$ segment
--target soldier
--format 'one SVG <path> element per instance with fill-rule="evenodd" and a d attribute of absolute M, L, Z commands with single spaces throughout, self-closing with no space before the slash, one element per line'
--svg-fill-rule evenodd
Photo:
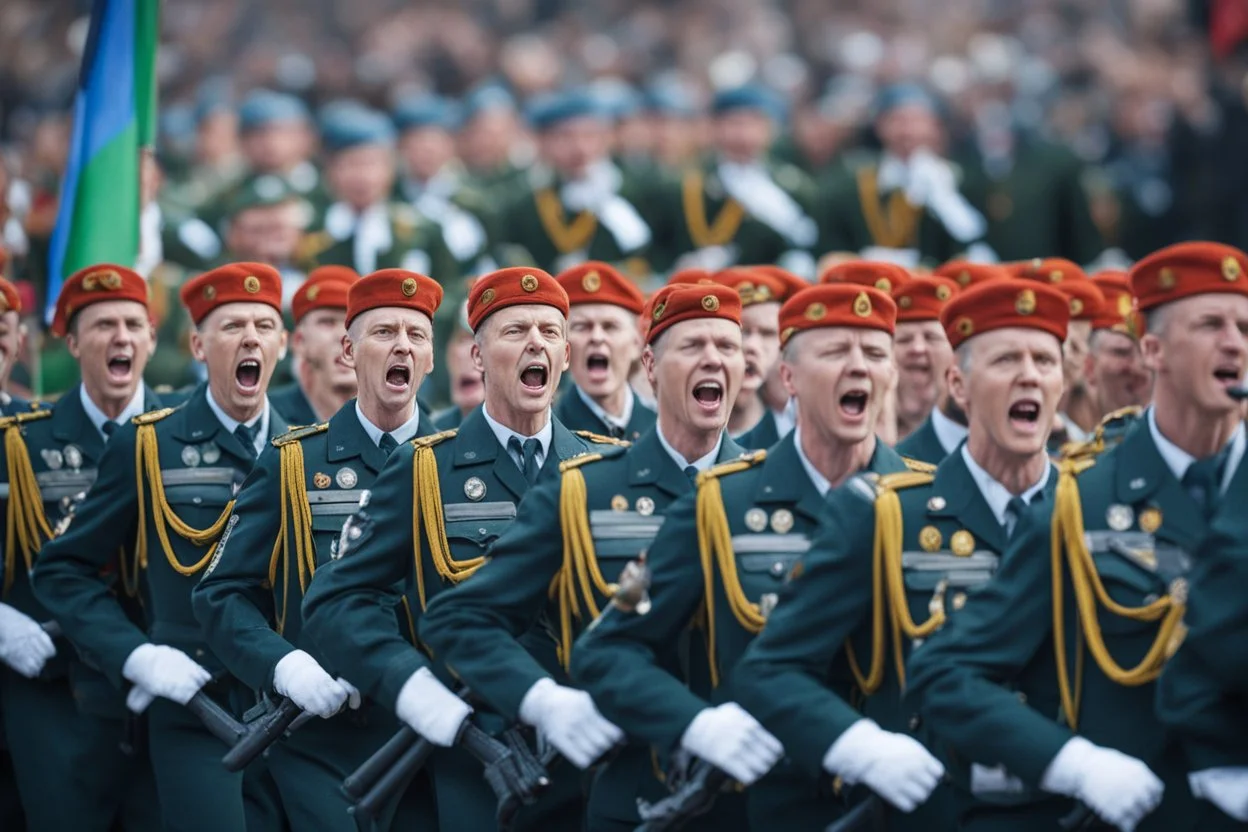
<path fill-rule="evenodd" d="M 1090 401 L 1094 403 L 1093 412 L 1098 420 L 1126 408 L 1146 406 L 1151 399 L 1152 375 L 1144 366 L 1138 340 L 1144 332 L 1143 320 L 1135 305 L 1128 279 L 1124 273 L 1102 272 L 1091 279 L 1100 289 L 1105 300 L 1101 314 L 1092 321 L 1088 355 L 1084 375 Z"/>
<path fill-rule="evenodd" d="M 658 422 L 631 448 L 607 448 L 561 465 L 561 476 L 536 487 L 521 504 L 521 518 L 491 547 L 489 559 L 471 579 L 429 606 L 419 636 L 457 677 L 509 719 L 532 726 L 577 768 L 586 769 L 624 737 L 617 727 L 602 717 L 588 694 L 566 685 L 565 673 L 537 662 L 520 641 L 532 622 L 544 617 L 557 623 L 561 664 L 567 666 L 575 637 L 606 604 L 611 593 L 604 576 L 615 576 L 648 545 L 670 503 L 692 491 L 695 475 L 717 464 L 742 454 L 724 430 L 743 372 L 739 296 L 725 286 L 696 284 L 665 286 L 650 299 L 643 316 L 649 325 L 642 360 L 658 395 Z M 656 798 L 662 795 L 646 745 L 627 745 L 596 777 L 589 797 L 588 826 L 592 830 L 630 828 L 638 824 L 636 797 Z"/>
<path fill-rule="evenodd" d="M 741 437 L 751 433 L 751 442 L 766 442 L 776 429 L 771 414 L 762 397 L 762 390 L 766 380 L 774 374 L 779 358 L 779 315 L 786 289 L 785 285 L 765 272 L 744 267 L 736 267 L 724 270 L 714 275 L 715 282 L 738 291 L 742 307 L 742 339 L 745 370 L 740 393 L 734 403 L 728 426 L 729 433 L 740 442 Z M 771 431 L 762 424 L 766 421 L 772 421 Z M 756 447 L 741 445 L 749 449 Z"/>
<path fill-rule="evenodd" d="M 766 156 L 780 115 L 779 105 L 770 92 L 754 85 L 721 90 L 712 101 L 712 154 L 696 165 L 686 167 L 676 180 L 664 186 L 662 198 L 654 207 L 656 212 L 666 212 L 679 205 L 680 214 L 656 214 L 655 226 L 664 236 L 656 244 L 662 264 L 677 269 L 696 267 L 716 271 L 738 264 L 772 263 L 809 278 L 815 274 L 813 255 L 819 231 L 811 216 L 815 185 L 795 166 L 771 162 Z"/>
<path fill-rule="evenodd" d="M 745 448 L 752 450 L 769 448 L 789 433 L 795 425 L 796 413 L 796 403 L 789 395 L 779 372 L 780 362 L 776 361 L 764 380 L 758 394 L 767 408 L 758 424 L 735 440 Z M 784 288 L 780 299 L 781 303 L 787 302 L 795 293 L 811 286 L 810 282 L 776 266 L 764 264 L 750 267 L 754 271 L 760 271 L 779 281 Z"/>
<path fill-rule="evenodd" d="M 5 727 L 30 828 L 106 830 L 119 821 L 128 828 L 157 829 L 160 825 L 146 749 L 123 750 L 134 721 L 127 722 L 121 696 L 97 671 L 85 666 L 63 638 L 51 639 L 40 627 L 53 617 L 32 591 L 31 574 L 35 564 L 44 565 L 40 548 L 67 519 L 97 475 L 106 443 L 120 424 L 161 404 L 159 398 L 142 383 L 143 372 L 156 343 L 149 315 L 147 285 L 134 270 L 103 263 L 80 271 L 64 281 L 52 326 L 79 365 L 82 383 L 64 394 L 52 409 L 25 413 L 3 419 L 6 439 L 2 471 L 8 500 L 4 604 L 0 604 L 0 657 L 8 666 L 2 673 Z M 112 588 L 132 616 L 139 612 L 132 586 L 123 583 Z M 16 295 L 5 293 L 5 302 L 18 309 Z"/>
<path fill-rule="evenodd" d="M 350 102 L 330 106 L 322 118 L 322 143 L 328 155 L 325 174 L 334 199 L 313 222 L 299 248 L 300 265 L 309 270 L 323 264 L 348 265 L 361 275 L 382 268 L 401 268 L 429 275 L 445 285 L 460 274 L 437 226 L 407 205 L 391 201 L 396 174 L 394 153 L 395 137 L 393 123 L 383 114 Z"/>
<path fill-rule="evenodd" d="M 634 442 L 654 425 L 657 414 L 638 399 L 629 383 L 629 376 L 641 353 L 641 338 L 638 319 L 645 301 L 641 292 L 633 283 L 607 263 L 590 261 L 561 273 L 556 278 L 569 296 L 569 344 L 571 352 L 570 370 L 574 384 L 562 393 L 553 415 L 567 427 Z"/>
<path fill-rule="evenodd" d="M 26 344 L 27 330 L 21 319 L 22 308 L 20 295 L 15 284 L 0 276 L 0 417 L 25 412 L 32 408 L 30 402 L 9 392 L 10 382 Z M 0 271 L 7 256 L 0 247 Z"/>
<path fill-rule="evenodd" d="M 856 478 L 830 494 L 811 550 L 794 569 L 777 607 L 734 671 L 732 688 L 739 701 L 784 743 L 787 755 L 807 781 L 772 803 L 794 829 L 824 824 L 837 810 L 826 775 L 836 776 L 844 786 L 865 785 L 902 814 L 890 812 L 889 829 L 949 829 L 955 824 L 951 795 L 943 788 L 917 812 L 940 782 L 944 767 L 917 740 L 920 724 L 904 706 L 904 661 L 914 639 L 926 638 L 961 607 L 990 576 L 1011 532 L 1013 507 L 1035 498 L 1050 500 L 1057 476 L 1045 452 L 1047 429 L 1061 393 L 1061 346 L 1069 313 L 1066 298 L 1052 288 L 999 280 L 959 293 L 945 308 L 941 318 L 957 359 L 949 374 L 950 393 L 970 418 L 968 440 L 931 473 L 912 472 Z"/>
<path fill-rule="evenodd" d="M 181 297 L 196 327 L 192 337 L 193 355 L 208 366 L 208 379 L 182 407 L 140 415 L 118 429 L 99 464 L 100 475 L 77 513 L 77 521 L 43 549 L 34 583 L 36 596 L 56 619 L 85 662 L 98 667 L 118 689 L 131 682 L 125 705 L 136 714 L 147 710 L 150 752 L 166 829 L 243 829 L 246 825 L 242 775 L 228 773 L 219 763 L 224 747 L 183 707 L 198 691 L 227 696 L 240 716 L 251 694 L 227 676 L 205 642 L 191 609 L 190 592 L 226 530 L 232 499 L 265 443 L 288 430 L 285 421 L 268 404 L 264 392 L 286 338 L 280 319 L 281 278 L 273 268 L 259 263 L 237 263 L 207 272 L 184 285 Z M 145 579 L 146 628 L 135 623 L 112 593 L 107 574 L 117 571 L 136 583 Z M 118 561 L 118 552 L 135 540 L 133 556 Z"/>
<path fill-rule="evenodd" d="M 343 516 L 355 508 L 382 468 L 391 449 L 433 431 L 414 406 L 415 392 L 433 364 L 432 317 L 442 298 L 441 286 L 427 277 L 399 270 L 382 270 L 351 284 L 342 346 L 343 362 L 358 376 L 359 398 L 347 402 L 329 421 L 298 429 L 279 438 L 263 453 L 233 507 L 228 548 L 219 544 L 215 557 L 191 596 L 210 647 L 232 673 L 254 690 L 272 690 L 323 719 L 301 729 L 270 750 L 268 766 L 281 793 L 285 811 L 294 829 L 357 829 L 337 785 L 394 733 L 393 715 L 369 704 L 356 713 L 338 715 L 340 711 L 360 708 L 359 693 L 349 682 L 331 675 L 319 651 L 302 632 L 300 610 L 304 589 L 319 569 L 338 556 Z"/>
<path fill-rule="evenodd" d="M 291 304 L 295 325 L 291 347 L 294 357 L 293 370 L 296 380 L 269 393 L 270 404 L 292 425 L 313 425 L 328 419 L 357 393 L 357 372 L 349 366 L 341 346 L 346 330 L 348 291 L 359 278 L 359 274 L 345 266 L 322 266 L 315 270 L 294 294 Z"/>
<path fill-rule="evenodd" d="M 915 277 L 893 291 L 892 296 L 898 307 L 895 346 L 898 375 L 896 398 L 897 432 L 903 439 L 898 445 L 899 453 L 932 464 L 938 464 L 946 455 L 938 444 L 925 447 L 917 436 L 913 448 L 922 455 L 909 454 L 901 449 L 907 437 L 915 436 L 921 425 L 927 425 L 934 411 L 948 399 L 946 376 L 954 355 L 940 320 L 944 307 L 959 290 L 958 284 L 950 279 L 932 276 Z"/>
<path fill-rule="evenodd" d="M 950 751 L 1011 792 L 1008 804 L 982 814 L 975 829 L 1047 829 L 1077 801 L 1120 829 L 1203 829 L 1178 750 L 1154 715 L 1154 680 L 1181 637 L 1185 564 L 1204 536 L 1221 491 L 1243 492 L 1244 429 L 1238 404 L 1226 395 L 1248 368 L 1248 257 L 1236 249 L 1212 243 L 1185 243 L 1163 249 L 1136 264 L 1130 274 L 1132 289 L 1148 324 L 1141 343 L 1148 366 L 1157 373 L 1154 405 L 1118 445 L 1092 462 L 1064 462 L 1055 500 L 1039 504 L 1025 517 L 993 582 L 972 597 L 951 625 L 911 657 L 913 692 L 926 724 Z M 1223 514 L 1239 509 L 1226 499 Z"/>
<path fill-rule="evenodd" d="M 495 199 L 508 196 L 511 189 L 523 189 L 528 159 L 517 159 L 517 149 L 523 145 L 515 98 L 499 83 L 487 82 L 470 91 L 463 100 L 463 110 L 457 137 L 457 146 L 469 176 L 475 184 L 491 195 Z"/>
<path fill-rule="evenodd" d="M 467 416 L 460 427 L 404 444 L 392 454 L 373 486 L 366 519 L 353 519 L 361 533 L 332 561 L 320 568 L 305 594 L 304 629 L 329 665 L 436 745 L 451 746 L 471 709 L 433 674 L 443 670 L 417 645 L 415 628 L 431 598 L 469 577 L 481 563 L 487 546 L 517 517 L 517 504 L 539 475 L 553 476 L 561 460 L 597 448 L 550 418 L 550 404 L 569 357 L 565 333 L 568 296 L 552 277 L 536 269 L 508 268 L 485 276 L 474 283 L 469 298 L 469 321 L 476 335 L 472 359 L 485 376 L 485 405 Z M 432 767 L 442 827 L 467 830 L 494 828 L 494 804 L 476 766 L 458 751 L 440 754 Z M 394 610 L 401 603 L 410 615 L 404 632 L 396 625 Z"/>
<path fill-rule="evenodd" d="M 554 94 L 533 104 L 529 120 L 537 133 L 541 163 L 529 169 L 526 186 L 512 193 L 500 209 L 498 221 L 500 250 L 509 262 L 531 262 L 552 272 L 559 272 L 590 259 L 620 264 L 633 260 L 627 271 L 643 276 L 649 272 L 644 260 L 651 242 L 651 229 L 643 217 L 645 209 L 635 186 L 609 159 L 609 124 L 600 105 L 592 96 L 580 91 Z"/>
<path fill-rule="evenodd" d="M 473 332 L 468 322 L 466 301 L 460 308 L 460 313 L 454 316 L 454 322 L 444 350 L 447 380 L 451 405 L 443 410 L 433 414 L 432 419 L 438 432 L 458 427 L 471 412 L 483 403 L 485 396 L 484 380 L 481 370 L 474 365 L 472 354 L 474 342 Z"/>
<path fill-rule="evenodd" d="M 890 352 L 895 304 L 881 291 L 843 285 L 809 287 L 786 302 L 780 314 L 784 342 L 780 373 L 797 404 L 799 426 L 772 448 L 714 468 L 699 477 L 698 491 L 675 502 L 649 551 L 651 610 L 644 615 L 606 617 L 575 644 L 573 675 L 630 736 L 666 749 L 681 748 L 715 765 L 746 786 L 756 781 L 782 756 L 779 743 L 732 700 L 730 686 L 722 683 L 751 639 L 759 632 L 785 575 L 810 544 L 828 491 L 864 468 L 881 474 L 907 470 L 901 458 L 874 437 L 873 426 L 895 369 Z M 752 807 L 748 817 L 741 802 L 723 798 L 704 828 L 764 828 L 773 822 L 772 807 Z M 682 634 L 706 605 L 710 668 L 683 666 L 676 653 Z M 795 775 L 781 772 L 777 777 L 792 781 Z"/>

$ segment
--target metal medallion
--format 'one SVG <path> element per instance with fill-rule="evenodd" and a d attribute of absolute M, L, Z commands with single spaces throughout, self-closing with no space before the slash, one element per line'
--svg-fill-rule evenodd
<path fill-rule="evenodd" d="M 64 460 L 61 451 L 54 449 L 44 449 L 41 453 L 42 458 L 49 469 L 54 470 L 59 470 L 64 465 Z"/>
<path fill-rule="evenodd" d="M 964 607 L 968 596 L 963 592 L 956 592 L 952 599 L 952 606 L 954 610 L 959 610 Z"/>
<path fill-rule="evenodd" d="M 1121 532 L 1130 529 L 1134 521 L 1134 512 L 1132 508 L 1123 504 L 1111 504 L 1108 508 L 1106 514 L 1106 522 L 1110 529 Z"/>
<path fill-rule="evenodd" d="M 327 488 L 331 483 L 331 479 L 329 475 L 323 472 L 316 472 L 313 477 L 313 483 L 316 488 L 321 489 Z"/>
<path fill-rule="evenodd" d="M 65 463 L 72 469 L 76 470 L 81 468 L 83 461 L 82 451 L 76 445 L 70 444 L 64 447 L 63 454 Z"/>
<path fill-rule="evenodd" d="M 471 477 L 464 483 L 464 492 L 466 497 L 472 501 L 480 501 L 486 494 L 487 488 L 483 480 L 477 477 Z"/>
<path fill-rule="evenodd" d="M 628 511 L 628 501 L 625 496 L 617 494 L 618 495 L 613 496 L 610 504 L 613 511 L 620 512 Z"/>
<path fill-rule="evenodd" d="M 1155 533 L 1161 526 L 1163 519 L 1162 511 L 1155 507 L 1151 507 L 1140 512 L 1138 520 L 1140 528 L 1145 532 L 1149 534 Z"/>
<path fill-rule="evenodd" d="M 786 534 L 793 528 L 794 522 L 794 518 L 792 512 L 787 509 L 778 509 L 771 515 L 770 524 L 773 531 L 779 534 Z"/>
<path fill-rule="evenodd" d="M 636 511 L 643 516 L 648 516 L 652 515 L 655 509 L 655 505 L 653 499 L 647 496 L 643 496 L 638 498 L 635 504 Z"/>
<path fill-rule="evenodd" d="M 351 489 L 358 483 L 358 477 L 355 471 L 349 467 L 343 467 L 337 471 L 335 479 L 339 487 L 346 489 Z"/>
<path fill-rule="evenodd" d="M 938 496 L 933 496 L 928 500 L 927 505 L 928 510 L 933 511 L 942 511 L 947 505 L 945 498 Z"/>
<path fill-rule="evenodd" d="M 199 465 L 201 460 L 201 456 L 199 450 L 193 446 L 183 446 L 181 453 L 181 460 L 183 464 L 188 467 L 195 467 Z"/>
<path fill-rule="evenodd" d="M 200 453 L 203 464 L 213 465 L 219 461 L 221 454 L 219 447 L 214 443 L 208 443 L 200 447 Z"/>
<path fill-rule="evenodd" d="M 940 550 L 943 543 L 943 537 L 940 531 L 934 526 L 929 525 L 920 530 L 919 537 L 919 543 L 921 548 L 927 552 L 935 552 Z"/>
<path fill-rule="evenodd" d="M 748 529 L 755 532 L 761 532 L 766 528 L 767 522 L 767 514 L 763 509 L 755 507 L 748 510 L 745 515 L 745 524 Z"/>
<path fill-rule="evenodd" d="M 975 547 L 975 542 L 973 537 L 969 531 L 963 530 L 959 530 L 953 534 L 950 540 L 950 547 L 952 552 L 956 555 L 962 557 L 970 556 L 973 552 Z"/>

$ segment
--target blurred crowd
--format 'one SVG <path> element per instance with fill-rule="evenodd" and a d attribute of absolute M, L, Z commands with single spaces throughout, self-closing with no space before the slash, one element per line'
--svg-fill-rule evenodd
<path fill-rule="evenodd" d="M 1089 266 L 1121 266 L 1173 241 L 1199 238 L 1248 247 L 1248 203 L 1240 197 L 1248 174 L 1248 56 L 1217 0 L 789 0 L 572 3 L 567 0 L 465 0 L 449 3 L 384 0 L 165 0 L 162 10 L 159 143 L 147 167 L 140 270 L 165 298 L 196 271 L 227 258 L 262 260 L 281 267 L 292 291 L 309 269 L 331 263 L 362 270 L 397 264 L 429 273 L 462 299 L 464 280 L 495 264 L 529 263 L 555 272 L 589 255 L 626 264 L 643 287 L 676 268 L 773 261 L 813 279 L 831 259 L 864 255 L 922 268 L 956 256 L 1004 261 L 1058 255 Z M 73 382 L 73 363 L 41 334 L 47 248 L 71 131 L 69 115 L 91 2 L 8 0 L 0 11 L 0 214 L 8 275 L 22 282 L 32 335 L 19 381 L 52 395 Z M 179 386 L 195 377 L 177 304 L 158 300 L 164 360 L 152 366 L 156 381 Z M 896 185 L 918 214 L 888 200 L 891 159 L 904 163 Z M 734 201 L 747 205 L 745 225 L 716 239 Z M 764 155 L 768 185 L 749 178 Z M 704 205 L 693 211 L 689 188 L 701 187 Z"/>

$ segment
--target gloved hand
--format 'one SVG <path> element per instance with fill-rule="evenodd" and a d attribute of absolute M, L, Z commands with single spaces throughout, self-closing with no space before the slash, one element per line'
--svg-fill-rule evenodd
<path fill-rule="evenodd" d="M 743 785 L 749 786 L 769 771 L 783 754 L 783 745 L 735 702 L 729 702 L 700 711 L 689 724 L 681 739 L 681 747 L 727 773 Z"/>
<path fill-rule="evenodd" d="M 559 685 L 549 678 L 544 678 L 533 685 L 523 698 L 520 709 L 520 720 L 534 727 L 565 757 L 580 769 L 586 769 L 625 737 L 623 732 L 600 714 L 588 693 Z"/>
<path fill-rule="evenodd" d="M 348 697 L 348 691 L 324 670 L 314 658 L 302 650 L 294 650 L 279 660 L 274 670 L 273 687 L 279 693 L 289 698 L 301 709 L 327 719 L 337 714 Z"/>
<path fill-rule="evenodd" d="M 165 697 L 183 706 L 211 679 L 211 674 L 183 652 L 172 647 L 147 643 L 139 646 L 128 656 L 123 666 L 122 675 L 138 687 L 127 696 L 127 704 L 133 712 L 141 712 L 156 697 Z"/>
<path fill-rule="evenodd" d="M 935 155 L 932 151 L 926 148 L 922 148 L 912 153 L 908 161 L 908 179 L 907 196 L 915 205 L 927 205 L 932 198 L 956 190 L 956 180 L 951 166 L 948 161 Z"/>
<path fill-rule="evenodd" d="M 409 677 L 401 689 L 396 704 L 396 715 L 423 737 L 435 745 L 446 747 L 453 746 L 462 726 L 472 712 L 471 706 L 444 686 L 428 669 L 422 667 Z"/>
<path fill-rule="evenodd" d="M 1229 816 L 1242 823 L 1248 822 L 1248 767 L 1222 767 L 1188 773 L 1188 781 L 1194 796 L 1211 802 Z"/>
<path fill-rule="evenodd" d="M 343 677 L 339 676 L 336 680 L 347 691 L 347 704 L 349 709 L 353 710 L 357 710 L 361 707 L 362 701 L 362 697 L 360 691 Z"/>
<path fill-rule="evenodd" d="M 884 731 L 873 720 L 863 719 L 850 726 L 830 747 L 823 760 L 823 768 L 850 785 L 863 783 L 882 798 L 903 812 L 910 812 L 927 800 L 944 775 L 943 765 L 924 748 L 922 744 L 907 735 Z"/>
<path fill-rule="evenodd" d="M 1082 801 L 1105 821 L 1126 832 L 1131 832 L 1142 818 L 1158 806 L 1162 798 L 1164 785 L 1143 762 L 1113 749 L 1100 747 L 1081 737 L 1073 737 L 1061 749 L 1048 766 L 1040 785 L 1047 791 L 1072 797 Z"/>
<path fill-rule="evenodd" d="M 0 660 L 26 678 L 34 678 L 41 672 L 46 663 L 56 652 L 52 639 L 35 620 L 9 605 L 0 603 Z"/>

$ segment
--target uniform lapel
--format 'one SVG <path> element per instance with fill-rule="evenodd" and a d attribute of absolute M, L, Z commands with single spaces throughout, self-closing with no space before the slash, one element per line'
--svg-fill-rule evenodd
<path fill-rule="evenodd" d="M 385 462 L 385 456 L 365 430 L 355 411 L 355 400 L 351 400 L 330 419 L 327 434 L 327 461 L 331 464 L 339 464 L 358 458 L 365 467 L 374 474 L 379 473 Z"/>
<path fill-rule="evenodd" d="M 1131 431 L 1114 451 L 1117 464 L 1115 491 L 1118 500 L 1128 505 L 1137 506 L 1146 504 L 1162 508 L 1162 524 L 1157 535 L 1185 549 L 1193 548 L 1205 534 L 1206 526 L 1201 509 L 1177 480 L 1156 447 L 1149 429 L 1144 425 L 1140 429 Z M 1092 522 L 1100 522 L 1099 518 L 1092 518 Z"/>
<path fill-rule="evenodd" d="M 763 466 L 756 497 L 757 503 L 781 503 L 793 506 L 794 511 L 814 523 L 818 523 L 825 502 L 810 479 L 797 453 L 794 431 L 789 434 L 769 449 Z"/>
<path fill-rule="evenodd" d="M 54 439 L 63 445 L 74 444 L 83 452 L 84 460 L 98 460 L 104 450 L 104 441 L 100 432 L 92 423 L 82 404 L 79 384 L 64 395 L 53 410 L 51 430 Z"/>
<path fill-rule="evenodd" d="M 455 467 L 480 465 L 493 463 L 492 473 L 512 495 L 513 499 L 518 500 L 528 488 L 528 484 L 516 463 L 501 445 L 485 419 L 482 408 L 478 407 L 467 416 L 459 430 L 456 444 Z"/>
<path fill-rule="evenodd" d="M 1000 552 L 1004 551 L 1006 540 L 1005 531 L 992 512 L 968 469 L 960 452 L 955 452 L 939 465 L 936 472 L 927 506 L 929 516 L 948 518 L 969 530 L 984 547 Z"/>
<path fill-rule="evenodd" d="M 627 454 L 629 465 L 629 488 L 648 487 L 657 488 L 675 499 L 691 491 L 692 487 L 689 479 L 663 447 L 659 440 L 656 426 L 645 433 L 629 450 Z"/>

